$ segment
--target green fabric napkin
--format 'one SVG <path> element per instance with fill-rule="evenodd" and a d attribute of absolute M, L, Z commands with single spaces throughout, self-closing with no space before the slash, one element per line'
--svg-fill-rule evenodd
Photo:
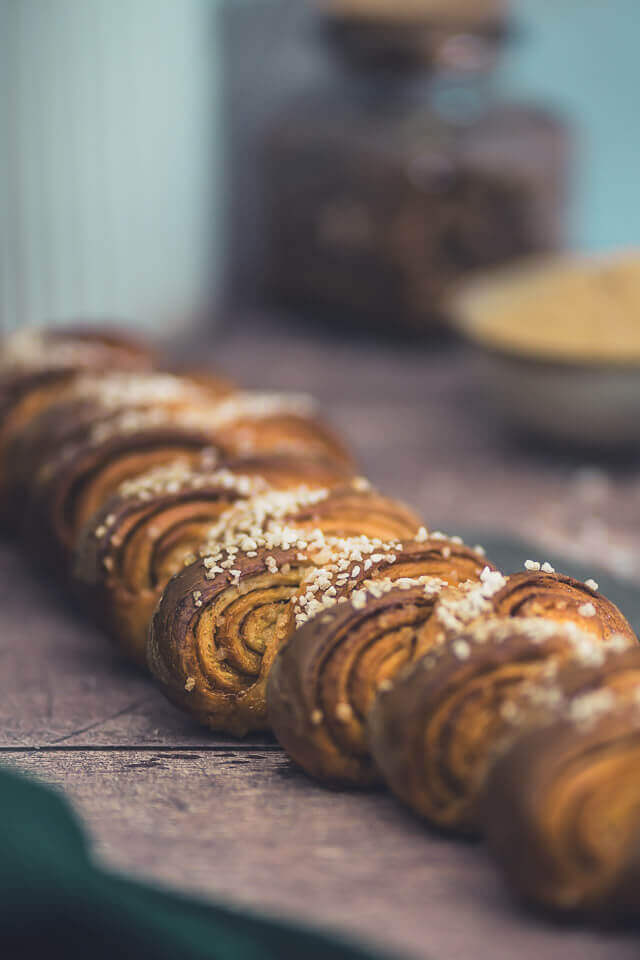
<path fill-rule="evenodd" d="M 9 959 L 65 957 L 71 960 L 119 960 L 130 957 L 136 960 L 280 960 L 286 958 L 353 960 L 372 960 L 373 953 L 312 931 L 218 906 L 210 906 L 152 888 L 109 873 L 97 867 L 90 858 L 83 833 L 65 801 L 54 792 L 6 771 L 0 771 L 0 957 Z"/>

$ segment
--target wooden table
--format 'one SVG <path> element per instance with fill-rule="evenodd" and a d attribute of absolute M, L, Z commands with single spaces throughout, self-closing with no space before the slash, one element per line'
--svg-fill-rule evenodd
<path fill-rule="evenodd" d="M 638 939 L 630 935 L 551 926 L 516 907 L 481 846 L 452 842 L 429 831 L 385 793 L 329 792 L 315 785 L 291 765 L 273 741 L 259 737 L 242 743 L 206 734 L 168 704 L 145 677 L 116 660 L 103 638 L 73 613 L 50 585 L 40 582 L 9 545 L 0 549 L 0 761 L 63 788 L 87 824 L 99 856 L 108 864 L 177 888 L 293 917 L 352 934 L 410 957 L 444 960 L 629 960 L 638 956 Z M 254 322 L 245 334 L 226 335 L 215 354 L 218 364 L 250 385 L 310 390 L 322 397 L 362 457 L 363 464 L 377 484 L 420 505 L 432 525 L 511 528 L 565 546 L 576 514 L 576 488 L 594 519 L 604 515 L 610 546 L 620 549 L 637 536 L 639 521 L 626 522 L 639 495 L 637 473 L 621 466 L 614 474 L 575 472 L 584 465 L 558 461 L 510 446 L 473 405 L 462 352 L 441 349 L 435 353 L 300 336 Z M 544 524 L 559 520 L 551 538 Z"/>

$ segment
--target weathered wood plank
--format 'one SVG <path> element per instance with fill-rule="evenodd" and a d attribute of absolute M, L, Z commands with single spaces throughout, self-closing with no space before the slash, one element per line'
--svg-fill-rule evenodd
<path fill-rule="evenodd" d="M 101 857 L 110 864 L 176 888 L 298 918 L 363 937 L 373 943 L 405 951 L 411 957 L 439 960 L 558 960 L 630 960 L 637 957 L 638 938 L 551 926 L 518 909 L 480 847 L 449 841 L 428 831 L 384 793 L 331 792 L 313 784 L 279 753 L 173 753 L 170 748 L 152 753 L 55 754 L 4 755 L 2 761 L 63 788 L 83 816 Z"/>
<path fill-rule="evenodd" d="M 197 725 L 166 701 L 148 678 L 122 661 L 99 632 L 75 612 L 53 586 L 42 584 L 10 545 L 2 544 L 0 548 L 0 747 L 57 745 L 186 745 L 190 746 L 239 745 L 236 739 L 214 736 Z M 253 738 L 254 743 L 273 742 L 268 738 Z"/>

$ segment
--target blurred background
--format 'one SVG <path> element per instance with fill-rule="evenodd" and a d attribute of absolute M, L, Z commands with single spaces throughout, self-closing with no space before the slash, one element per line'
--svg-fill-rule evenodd
<path fill-rule="evenodd" d="M 355 78 L 341 76 L 345 65 L 317 24 L 319 0 L 35 0 L 0 0 L 0 181 L 1 319 L 4 327 L 80 312 L 133 316 L 148 328 L 170 323 L 184 313 L 200 315 L 209 293 L 219 298 L 231 279 L 236 293 L 256 284 L 264 207 L 261 149 L 270 123 L 292 98 L 332 82 L 352 90 Z M 580 248 L 597 249 L 636 241 L 640 226 L 636 164 L 640 135 L 634 101 L 638 83 L 638 12 L 635 0 L 512 0 L 509 39 L 502 45 L 491 81 L 494 96 L 551 105 L 570 126 L 574 144 L 566 235 Z"/>
<path fill-rule="evenodd" d="M 5 332 L 29 323 L 115 317 L 205 357 L 252 386 L 312 390 L 350 437 L 374 482 L 420 506 L 431 524 L 505 530 L 607 566 L 625 576 L 640 576 L 638 443 L 640 338 L 640 272 L 633 249 L 640 239 L 640 190 L 637 179 L 640 10 L 636 0 L 207 0 L 0 0 L 0 325 Z"/>

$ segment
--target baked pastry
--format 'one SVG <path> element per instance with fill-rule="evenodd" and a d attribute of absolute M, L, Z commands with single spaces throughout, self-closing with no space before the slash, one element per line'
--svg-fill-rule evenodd
<path fill-rule="evenodd" d="M 230 509 L 234 503 L 266 493 L 269 489 L 299 486 L 314 476 L 332 480 L 334 486 L 342 477 L 342 471 L 324 462 L 317 463 L 293 457 L 263 456 L 246 461 L 236 460 L 233 471 L 227 468 L 207 472 L 205 463 L 199 469 L 179 460 L 124 483 L 93 517 L 80 535 L 75 553 L 74 573 L 92 609 L 98 613 L 103 626 L 127 656 L 141 665 L 146 666 L 145 646 L 151 616 L 167 581 L 182 568 L 188 555 L 195 562 L 195 552 L 208 537 L 215 535 L 214 522 L 224 517 L 223 528 L 239 522 L 241 514 Z M 396 520 L 402 531 L 418 528 L 418 521 L 399 505 Z M 362 506 L 362 497 L 355 496 L 356 507 Z M 343 497 L 344 511 L 348 505 L 346 493 Z M 362 488 L 363 480 L 353 482 Z"/>
<path fill-rule="evenodd" d="M 620 634 L 635 641 L 635 634 L 627 621 L 615 605 L 599 593 L 597 583 L 591 579 L 583 582 L 555 572 L 549 564 L 526 561 L 526 572 L 503 577 L 497 574 L 482 586 L 444 592 L 436 607 L 429 627 L 443 639 L 454 639 L 470 627 L 489 616 L 510 617 L 541 617 L 556 624 L 572 623 L 583 632 L 602 642 Z"/>
<path fill-rule="evenodd" d="M 212 459 L 235 459 L 250 445 L 250 434 L 256 437 L 254 454 L 259 452 L 308 454 L 313 457 L 325 457 L 342 469 L 350 468 L 350 460 L 339 442 L 313 417 L 303 417 L 298 397 L 293 397 L 289 406 L 285 396 L 255 394 L 238 402 L 242 417 L 235 422 L 228 402 L 191 404 L 185 408 L 134 409 L 91 424 L 81 437 L 67 443 L 37 471 L 28 507 L 28 537 L 40 554 L 67 560 L 81 531 L 121 483 L 181 456 L 192 465 L 199 460 L 204 450 L 212 450 Z"/>
<path fill-rule="evenodd" d="M 234 472 L 254 477 L 262 477 L 268 480 L 270 486 L 276 489 L 290 489 L 302 486 L 310 488 L 329 488 L 343 484 L 356 478 L 356 473 L 352 464 L 340 463 L 325 456 L 318 457 L 302 453 L 266 453 L 253 455 L 225 457 L 225 467 Z"/>
<path fill-rule="evenodd" d="M 378 544 L 374 550 L 367 551 L 367 555 L 351 561 L 341 556 L 308 573 L 300 592 L 293 600 L 293 612 L 297 629 L 319 613 L 334 606 L 340 596 L 349 594 L 353 589 L 369 580 L 415 578 L 426 576 L 439 578 L 449 585 L 475 585 L 485 569 L 484 580 L 491 584 L 496 573 L 493 564 L 486 559 L 482 546 L 469 547 L 457 536 L 448 537 L 440 532 L 429 533 L 423 526 L 413 539 Z M 440 641 L 434 630 L 428 637 L 429 646 Z"/>
<path fill-rule="evenodd" d="M 482 548 L 469 549 L 458 537 L 448 539 L 442 533 L 429 536 L 424 528 L 413 541 L 378 547 L 375 552 L 350 562 L 329 563 L 309 573 L 292 605 L 297 629 L 276 659 L 269 678 L 268 697 L 269 723 L 288 754 L 311 775 L 326 781 L 366 786 L 379 778 L 370 757 L 364 733 L 366 717 L 381 684 L 387 687 L 403 665 L 428 651 L 435 635 L 425 629 L 437 597 L 446 584 L 476 581 L 494 568 L 487 562 Z"/>
<path fill-rule="evenodd" d="M 169 581 L 153 616 L 147 649 L 148 665 L 168 698 L 211 729 L 229 732 L 238 736 L 267 729 L 265 695 L 266 681 L 276 652 L 292 633 L 290 600 L 300 588 L 306 572 L 331 556 L 337 546 L 317 528 L 310 534 L 297 527 L 272 525 L 265 534 L 244 537 L 235 545 L 221 546 L 188 567 Z M 369 541 L 353 541 L 354 553 Z"/>
<path fill-rule="evenodd" d="M 5 470 L 7 454 L 12 442 L 40 412 L 59 398 L 80 375 L 92 371 L 94 376 L 107 370 L 148 371 L 155 365 L 156 357 L 150 347 L 116 331 L 83 329 L 83 327 L 51 330 L 22 330 L 6 339 L 0 348 L 0 512 L 4 526 L 13 527 L 14 512 L 8 502 L 5 486 Z"/>
<path fill-rule="evenodd" d="M 265 685 L 273 658 L 280 644 L 290 637 L 301 614 L 289 602 L 302 587 L 306 573 L 322 567 L 330 577 L 342 563 L 364 576 L 364 564 L 372 557 L 382 560 L 398 543 L 385 543 L 376 533 L 403 525 L 405 535 L 415 531 L 418 521 L 407 509 L 363 486 L 361 481 L 354 486 L 335 490 L 302 490 L 284 494 L 273 494 L 228 518 L 219 524 L 214 541 L 200 549 L 201 559 L 170 580 L 155 613 L 147 651 L 150 666 L 169 697 L 211 727 L 237 733 L 266 728 Z M 228 661 L 226 680 L 215 664 L 221 660 Z M 427 532 L 420 528 L 417 535 L 425 540 Z M 305 591 L 314 585 L 305 583 Z"/>
<path fill-rule="evenodd" d="M 469 834 L 478 832 L 478 798 L 494 745 L 512 720 L 518 699 L 530 686 L 555 677 L 559 667 L 566 663 L 585 665 L 601 664 L 605 658 L 604 642 L 583 632 L 575 623 L 525 617 L 489 617 L 439 646 L 403 674 L 391 691 L 380 694 L 369 720 L 369 739 L 373 756 L 390 789 L 411 808 L 439 828 Z M 619 634 L 611 643 L 630 647 L 632 640 Z"/>
<path fill-rule="evenodd" d="M 491 852 L 505 872 L 510 887 L 529 902 L 557 913 L 579 913 L 590 918 L 630 911 L 637 918 L 638 901 L 637 884 L 638 845 L 640 834 L 640 705 L 605 687 L 573 698 L 529 721 L 523 720 L 516 736 L 511 736 L 489 772 L 482 805 L 482 826 Z"/>
<path fill-rule="evenodd" d="M 423 527 L 413 540 L 387 543 L 372 535 L 379 524 L 380 509 L 369 518 L 367 503 L 373 495 L 363 491 L 361 510 L 353 510 L 353 493 L 348 495 L 349 510 L 341 521 L 342 495 L 338 490 L 314 504 L 314 510 L 277 520 L 261 534 L 259 525 L 219 544 L 203 560 L 186 568 L 168 583 L 153 619 L 148 648 L 149 665 L 170 698 L 211 728 L 241 734 L 253 729 L 269 729 L 266 713 L 266 683 L 276 652 L 308 617 L 336 605 L 361 583 L 369 579 L 419 577 L 444 568 L 443 552 L 447 552 L 453 577 L 460 575 L 451 553 L 460 553 L 459 570 L 480 570 L 485 560 L 460 544 L 429 540 Z M 334 536 L 342 522 L 344 537 Z M 348 536 L 364 529 L 365 536 Z M 325 526 L 333 535 L 324 535 Z"/>
<path fill-rule="evenodd" d="M 265 453 L 292 454 L 327 459 L 334 463 L 352 469 L 354 465 L 352 457 L 340 439 L 319 418 L 316 403 L 310 396 L 303 394 L 284 394 L 248 391 L 237 392 L 218 405 L 209 425 L 215 433 L 216 443 L 230 456 L 248 456 Z"/>
<path fill-rule="evenodd" d="M 133 411 L 120 414 L 90 427 L 84 437 L 67 443 L 40 467 L 32 482 L 25 511 L 24 540 L 31 552 L 46 562 L 49 567 L 66 571 L 79 535 L 90 519 L 122 483 L 158 466 L 179 458 L 190 464 L 201 463 L 204 451 L 210 451 L 209 465 L 212 469 L 220 459 L 220 451 L 213 446 L 211 435 L 206 429 L 207 406 L 170 416 L 164 411 Z M 201 414 L 199 427 L 194 416 L 197 411 Z"/>
<path fill-rule="evenodd" d="M 31 481 L 48 460 L 55 457 L 65 445 L 86 440 L 95 426 L 115 420 L 124 412 L 165 410 L 170 415 L 196 405 L 216 403 L 232 389 L 229 382 L 213 375 L 195 380 L 162 373 L 138 373 L 111 371 L 101 375 L 78 375 L 31 394 L 16 411 L 18 419 L 12 418 L 0 433 L 0 475 L 4 476 L 5 488 L 4 499 L 15 522 L 19 520 Z"/>
<path fill-rule="evenodd" d="M 328 783 L 364 786 L 377 782 L 379 776 L 368 750 L 365 735 L 366 719 L 379 690 L 390 685 L 401 667 L 427 652 L 422 643 L 425 623 L 431 615 L 435 598 L 446 583 L 437 577 L 385 579 L 360 582 L 344 602 L 318 614 L 297 630 L 275 659 L 266 689 L 269 725 L 288 755 L 310 775 Z"/>
<path fill-rule="evenodd" d="M 68 371 L 117 369 L 126 370 L 148 370 L 157 366 L 158 355 L 148 344 L 119 329 L 108 326 L 91 326 L 79 324 L 47 328 L 22 328 L 4 339 L 0 347 L 0 377 L 56 370 Z"/>

